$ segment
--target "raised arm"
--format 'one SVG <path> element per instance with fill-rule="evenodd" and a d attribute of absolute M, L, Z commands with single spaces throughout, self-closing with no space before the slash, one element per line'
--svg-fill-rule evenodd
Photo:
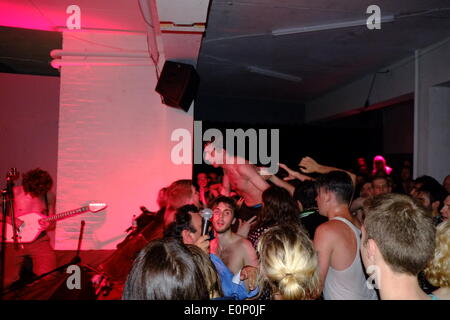
<path fill-rule="evenodd" d="M 295 191 L 295 187 L 289 183 L 279 178 L 275 175 L 272 175 L 268 180 L 275 184 L 277 186 L 286 189 L 293 197 L 293 195 Z"/>
<path fill-rule="evenodd" d="M 299 166 L 302 171 L 306 173 L 320 173 L 324 174 L 329 172 L 332 171 L 341 171 L 345 172 L 350 175 L 352 181 L 354 186 L 356 185 L 356 176 L 352 173 L 348 171 L 341 169 L 333 167 L 326 166 L 319 164 L 313 159 L 309 157 L 305 157 L 300 160 Z"/>
<path fill-rule="evenodd" d="M 297 179 L 301 181 L 311 180 L 315 180 L 314 178 L 304 175 L 299 172 L 295 171 L 291 169 L 287 166 L 285 164 L 279 163 L 279 166 L 285 170 L 288 174 L 288 176 L 283 180 L 292 180 Z"/>
<path fill-rule="evenodd" d="M 221 195 L 226 196 L 230 196 L 230 183 L 228 175 L 224 172 L 224 174 L 222 180 L 222 186 L 220 192 Z"/>

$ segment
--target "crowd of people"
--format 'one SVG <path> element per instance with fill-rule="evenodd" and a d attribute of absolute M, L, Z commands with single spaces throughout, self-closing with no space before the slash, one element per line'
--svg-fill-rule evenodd
<path fill-rule="evenodd" d="M 298 171 L 280 163 L 282 175 L 269 175 L 263 170 L 247 162 L 217 161 L 217 157 L 210 157 L 209 164 L 223 169 L 223 177 L 202 172 L 198 173 L 194 182 L 187 180 L 177 181 L 165 189 L 166 202 L 162 235 L 153 241 L 140 252 L 127 279 L 122 299 L 249 299 L 300 300 L 304 299 L 347 300 L 408 299 L 450 299 L 450 223 L 448 219 L 450 210 L 450 175 L 441 183 L 428 175 L 413 180 L 409 163 L 399 170 L 398 179 L 393 179 L 395 170 L 389 167 L 382 156 L 375 156 L 373 170 L 369 170 L 363 158 L 358 159 L 358 169 L 349 171 L 320 164 L 310 157 L 301 158 Z M 212 212 L 210 229 L 203 227 L 208 218 L 204 208 L 209 208 Z"/>
<path fill-rule="evenodd" d="M 300 158 L 298 171 L 280 163 L 280 171 L 274 175 L 246 161 L 237 161 L 223 149 L 221 153 L 206 146 L 207 163 L 224 173 L 199 172 L 194 180 L 178 180 L 160 190 L 157 197 L 160 209 L 156 212 L 143 211 L 131 233 L 118 247 L 114 256 L 99 266 L 104 274 L 111 274 L 111 270 L 118 270 L 117 279 L 124 278 L 119 297 L 126 300 L 166 299 L 261 300 L 304 300 L 450 299 L 450 174 L 441 183 L 427 175 L 412 179 L 411 166 L 407 161 L 399 170 L 390 168 L 382 156 L 375 156 L 373 163 L 373 170 L 369 169 L 364 158 L 358 158 L 356 169 L 346 170 L 321 164 L 309 157 Z M 22 185 L 14 187 L 14 206 L 17 214 L 33 209 L 48 215 L 54 214 L 54 195 L 49 192 L 53 181 L 46 171 L 37 169 L 24 174 Z M 49 245 L 49 234 L 54 228 L 54 224 L 42 223 L 37 240 L 23 246 L 18 255 L 10 243 L 6 248 L 16 256 L 6 270 L 6 284 L 10 284 L 18 279 L 18 265 L 26 254 L 33 259 L 33 272 L 39 276 L 55 267 L 55 256 Z M 94 283 L 97 287 L 105 282 L 97 279 Z"/>

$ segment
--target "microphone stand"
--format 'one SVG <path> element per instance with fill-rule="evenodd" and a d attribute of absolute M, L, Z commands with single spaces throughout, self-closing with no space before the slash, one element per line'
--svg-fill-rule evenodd
<path fill-rule="evenodd" d="M 2 214 L 1 243 L 0 266 L 0 293 L 3 292 L 5 283 L 5 271 L 6 249 L 6 227 L 8 212 L 10 213 L 10 218 L 13 229 L 13 233 L 14 249 L 17 250 L 20 248 L 19 246 L 17 230 L 15 220 L 14 205 L 14 195 L 13 191 L 14 185 L 14 179 L 17 178 L 17 168 L 11 168 L 7 175 L 6 182 L 6 188 L 1 191 L 2 203 Z M 2 298 L 1 293 L 0 295 L 0 301 Z"/>
<path fill-rule="evenodd" d="M 81 261 L 79 254 L 84 231 L 85 221 L 81 221 L 81 225 L 78 243 L 77 250 L 75 257 L 69 262 L 55 269 L 36 277 L 31 281 L 29 283 L 25 283 L 20 286 L 20 287 L 12 289 L 8 289 L 5 291 L 0 291 L 0 301 L 2 298 L 2 296 L 14 291 L 21 289 L 26 286 L 28 286 L 45 277 L 53 273 L 60 272 L 72 265 L 79 264 Z"/>
<path fill-rule="evenodd" d="M 4 287 L 5 265 L 6 251 L 5 253 L 6 247 L 6 236 L 5 238 L 6 229 L 7 206 L 6 193 L 7 193 L 6 189 L 1 190 L 2 204 L 2 215 L 1 242 L 0 263 L 0 292 L 3 292 Z M 0 301 L 1 299 L 1 294 L 0 296 Z"/>

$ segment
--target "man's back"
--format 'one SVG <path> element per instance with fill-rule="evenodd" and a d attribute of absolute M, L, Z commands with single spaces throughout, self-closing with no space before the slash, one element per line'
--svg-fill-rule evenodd
<path fill-rule="evenodd" d="M 262 192 L 269 186 L 267 182 L 258 174 L 255 166 L 248 163 L 243 164 L 227 164 L 223 166 L 224 172 L 228 177 L 230 182 L 230 186 L 240 194 L 244 197 L 246 204 L 250 206 L 260 204 L 262 200 L 261 199 Z"/>
<path fill-rule="evenodd" d="M 346 219 L 341 217 L 335 217 L 318 229 L 324 229 L 328 231 L 331 250 L 330 263 L 325 280 L 323 293 L 326 300 L 373 300 L 377 299 L 375 291 L 368 288 L 362 266 L 359 252 L 360 246 L 360 238 L 361 232 L 353 223 Z"/>

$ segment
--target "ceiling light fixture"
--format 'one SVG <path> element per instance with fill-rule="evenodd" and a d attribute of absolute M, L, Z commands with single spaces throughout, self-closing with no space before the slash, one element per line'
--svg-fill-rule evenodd
<path fill-rule="evenodd" d="M 301 82 L 302 78 L 300 77 L 284 73 L 282 73 L 262 68 L 254 66 L 247 66 L 247 70 L 253 73 L 255 73 L 267 76 L 295 82 Z"/>
<path fill-rule="evenodd" d="M 279 36 L 293 34 L 313 32 L 317 31 L 330 30 L 366 25 L 368 20 L 364 19 L 362 20 L 358 20 L 339 22 L 335 23 L 318 25 L 308 26 L 293 28 L 275 30 L 271 31 L 273 36 Z M 390 16 L 385 16 L 380 19 L 381 23 L 391 22 L 395 19 L 393 15 L 388 15 Z"/>

